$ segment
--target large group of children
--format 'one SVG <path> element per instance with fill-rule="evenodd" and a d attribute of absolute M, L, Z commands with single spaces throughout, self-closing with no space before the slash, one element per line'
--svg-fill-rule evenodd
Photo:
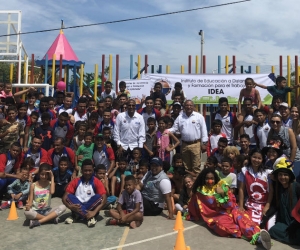
<path fill-rule="evenodd" d="M 149 164 L 153 157 L 159 157 L 163 162 L 163 171 L 168 175 L 172 185 L 172 211 L 182 211 L 184 218 L 191 220 L 203 219 L 211 229 L 221 236 L 244 237 L 254 242 L 261 241 L 268 250 L 270 246 L 269 233 L 274 239 L 290 244 L 300 244 L 300 214 L 291 213 L 300 199 L 299 169 L 300 159 L 300 127 L 299 106 L 290 107 L 286 102 L 286 95 L 298 87 L 291 88 L 286 86 L 286 78 L 279 76 L 276 80 L 276 85 L 268 87 L 254 82 L 250 77 L 245 80 L 245 87 L 240 93 L 237 112 L 230 111 L 227 98 L 223 97 L 219 98 L 219 109 L 213 116 L 207 142 L 202 142 L 206 148 L 207 160 L 200 174 L 189 170 L 182 158 L 182 147 L 180 134 L 174 134 L 169 131 L 177 118 L 184 110 L 186 99 L 181 83 L 177 82 L 172 93 L 173 104 L 168 105 L 160 82 L 156 83 L 152 91 L 136 105 L 136 112 L 142 115 L 145 126 L 145 141 L 142 147 L 131 148 L 125 155 L 119 154 L 119 146 L 114 139 L 115 126 L 118 115 L 128 110 L 128 106 L 132 104 L 125 82 L 120 82 L 118 94 L 112 88 L 112 83 L 107 81 L 98 101 L 92 98 L 87 87 L 73 107 L 73 93 L 55 91 L 55 97 L 46 96 L 32 87 L 13 94 L 11 83 L 0 83 L 0 190 L 1 209 L 8 209 L 14 201 L 19 209 L 23 208 L 32 228 L 50 221 L 57 224 L 59 217 L 68 207 L 73 213 L 64 222 L 70 224 L 75 220 L 86 220 L 89 227 L 95 226 L 97 214 L 100 210 L 115 207 L 108 211 L 110 218 L 106 221 L 107 225 L 129 224 L 132 229 L 142 224 L 144 211 L 141 190 L 143 177 L 150 171 Z M 273 97 L 271 107 L 263 106 L 257 87 L 267 89 Z M 51 207 L 51 197 L 61 197 L 63 204 L 54 208 Z M 231 216 L 223 217 L 227 213 L 238 216 L 233 222 Z M 245 225 L 252 225 L 250 236 Z M 22 101 L 21 96 L 26 94 L 26 99 Z"/>

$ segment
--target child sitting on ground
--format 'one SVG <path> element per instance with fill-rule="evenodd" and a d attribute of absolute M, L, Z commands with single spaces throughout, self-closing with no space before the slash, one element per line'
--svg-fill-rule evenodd
<path fill-rule="evenodd" d="M 192 176 L 188 174 L 184 176 L 184 184 L 182 189 L 181 190 L 179 198 L 178 203 L 175 204 L 175 207 L 177 211 L 181 211 L 183 213 L 187 212 L 188 204 L 189 201 L 192 195 L 192 187 L 194 183 L 194 181 L 193 176 Z"/>
<path fill-rule="evenodd" d="M 69 168 L 68 170 L 69 162 L 69 161 L 67 156 L 61 156 L 59 160 L 59 167 L 54 167 L 52 171 L 54 176 L 55 188 L 55 192 L 53 195 L 53 197 L 57 197 L 62 198 L 64 194 L 65 190 L 66 187 L 71 180 L 72 174 L 72 172 Z"/>
<path fill-rule="evenodd" d="M 222 178 L 229 186 L 233 194 L 237 193 L 236 192 L 237 186 L 237 178 L 235 173 L 231 173 L 230 170 L 232 166 L 232 159 L 231 159 L 228 157 L 224 157 L 221 162 L 221 166 L 222 170 L 219 172 L 218 170 L 217 172 L 221 180 Z"/>
<path fill-rule="evenodd" d="M 25 203 L 28 197 L 29 192 L 30 188 L 30 184 L 28 180 L 29 176 L 29 170 L 25 168 L 21 168 L 21 177 L 20 179 L 16 179 L 12 184 L 8 185 L 7 190 L 9 191 L 7 192 L 11 197 L 11 201 L 4 202 L 1 206 L 1 209 L 6 209 L 10 207 L 11 203 L 12 202 L 16 202 L 19 209 L 22 209 L 24 205 L 23 202 Z"/>
<path fill-rule="evenodd" d="M 128 162 L 127 164 L 127 159 L 123 157 L 120 157 L 118 162 L 116 164 L 115 168 L 111 172 L 108 177 L 110 180 L 111 178 L 111 194 L 112 196 L 116 196 L 116 185 L 117 183 L 120 184 L 120 192 L 122 192 L 124 188 L 125 182 L 125 180 L 124 182 L 126 176 L 131 175 L 131 172 L 126 170 L 127 168 Z"/>
<path fill-rule="evenodd" d="M 174 202 L 178 202 L 179 198 L 183 185 L 183 178 L 186 173 L 185 171 L 185 167 L 183 166 L 179 166 L 181 167 L 174 167 L 174 172 L 173 176 L 171 180 L 171 187 L 172 185 L 171 195 L 174 200 Z"/>
<path fill-rule="evenodd" d="M 58 223 L 58 217 L 65 212 L 66 208 L 63 204 L 57 207 L 53 208 L 50 207 L 51 203 L 51 197 L 55 191 L 55 187 L 54 176 L 51 170 L 51 166 L 43 162 L 39 168 L 39 180 L 31 185 L 30 190 L 28 202 L 26 205 L 26 211 L 24 212 L 26 219 L 29 219 L 30 221 L 29 227 L 32 228 L 38 226 L 47 222 L 52 221 L 56 224 Z"/>
<path fill-rule="evenodd" d="M 35 161 L 30 157 L 26 157 L 28 158 L 25 158 L 22 164 L 22 169 L 27 169 L 29 171 L 29 175 L 28 180 L 29 182 L 33 182 L 35 175 L 34 173 L 36 169 L 35 168 Z"/>
<path fill-rule="evenodd" d="M 110 209 L 110 214 L 113 218 L 107 219 L 106 224 L 107 225 L 129 224 L 132 229 L 138 227 L 142 224 L 143 218 L 143 199 L 140 191 L 136 189 L 136 183 L 134 175 L 130 175 L 125 177 L 125 188 L 120 197 L 118 201 L 117 209 Z"/>
<path fill-rule="evenodd" d="M 81 145 L 76 152 L 75 163 L 75 169 L 78 175 L 80 176 L 82 175 L 81 170 L 82 162 L 86 159 L 92 159 L 93 155 L 94 147 L 93 139 L 93 135 L 91 132 L 87 132 L 84 137 L 84 144 Z"/>
<path fill-rule="evenodd" d="M 110 193 L 109 188 L 109 181 L 106 174 L 107 174 L 107 171 L 105 165 L 101 164 L 100 164 L 95 167 L 95 177 L 100 180 L 105 188 L 107 195 L 107 200 L 106 205 L 102 208 L 104 209 L 108 207 L 110 205 L 115 203 L 117 199 L 117 197 L 115 196 L 109 196 Z"/>

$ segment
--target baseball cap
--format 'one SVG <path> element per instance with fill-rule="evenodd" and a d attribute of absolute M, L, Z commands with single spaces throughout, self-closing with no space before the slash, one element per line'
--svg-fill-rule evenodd
<path fill-rule="evenodd" d="M 104 139 L 103 135 L 101 133 L 96 135 L 96 139 Z"/>
<path fill-rule="evenodd" d="M 284 102 L 283 101 L 280 105 L 280 108 L 282 106 L 288 108 L 289 108 L 289 107 L 288 103 Z"/>
<path fill-rule="evenodd" d="M 160 159 L 162 158 L 156 157 L 152 158 L 150 161 L 150 165 L 153 164 L 160 166 L 164 165 L 163 164 L 162 160 Z"/>
<path fill-rule="evenodd" d="M 172 104 L 174 105 L 172 106 L 179 105 L 181 108 L 181 106 L 180 102 L 176 102 Z"/>

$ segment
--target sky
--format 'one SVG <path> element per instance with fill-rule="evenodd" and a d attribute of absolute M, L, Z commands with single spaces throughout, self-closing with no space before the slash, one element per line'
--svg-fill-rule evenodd
<path fill-rule="evenodd" d="M 294 56 L 299 54 L 299 21 L 300 6 L 297 0 L 276 1 L 272 0 L 252 0 L 247 2 L 220 7 L 200 10 L 178 14 L 127 22 L 65 30 L 64 32 L 78 58 L 85 63 L 85 72 L 94 72 L 94 64 L 99 64 L 100 70 L 102 53 L 106 55 L 106 67 L 108 63 L 109 54 L 113 54 L 113 74 L 115 78 L 115 55 L 120 54 L 120 78 L 127 79 L 130 74 L 130 54 L 137 62 L 137 56 L 141 54 L 141 63 L 144 64 L 144 56 L 148 54 L 148 65 L 162 65 L 164 74 L 166 69 L 166 64 L 170 66 L 171 73 L 180 73 L 180 66 L 184 64 L 186 73 L 188 69 L 188 56 L 192 54 L 192 73 L 195 73 L 195 56 L 200 54 L 200 41 L 199 30 L 203 30 L 205 35 L 204 53 L 206 57 L 207 73 L 211 73 L 218 68 L 218 54 L 222 59 L 222 67 L 225 67 L 225 55 L 229 55 L 229 64 L 232 60 L 232 55 L 236 56 L 238 73 L 242 64 L 245 68 L 251 66 L 254 74 L 256 65 L 260 66 L 261 73 L 270 73 L 273 64 L 278 75 L 279 55 L 283 55 L 283 61 L 286 66 L 287 55 L 291 56 L 292 67 L 294 63 Z M 0 10 L 22 10 L 22 32 L 55 28 L 59 28 L 63 18 L 65 26 L 70 26 L 117 20 L 196 8 L 233 2 L 238 0 L 151 0 L 122 0 L 117 1 L 89 0 L 40 1 L 34 0 L 0 0 Z M 21 38 L 28 55 L 35 54 L 35 59 L 41 59 L 57 36 L 60 31 L 23 35 Z M 6 34 L 6 28 L 0 25 L 0 34 Z M 134 73 L 138 72 L 135 65 Z"/>

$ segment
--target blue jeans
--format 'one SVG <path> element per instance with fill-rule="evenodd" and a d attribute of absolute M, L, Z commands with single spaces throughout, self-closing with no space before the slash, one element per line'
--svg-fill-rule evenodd
<path fill-rule="evenodd" d="M 3 178 L 5 179 L 0 179 L 0 192 L 6 191 L 5 192 L 7 191 L 2 189 L 6 189 L 8 185 L 12 184 L 16 179 L 17 178 Z"/>
<path fill-rule="evenodd" d="M 90 198 L 87 202 L 84 203 L 79 200 L 76 196 L 72 194 L 68 194 L 67 197 L 66 201 L 70 204 L 72 205 L 79 204 L 80 206 L 80 213 L 76 213 L 82 218 L 86 218 L 85 217 L 88 211 L 91 211 L 101 204 L 102 200 L 102 196 L 101 196 L 98 194 L 96 194 Z M 74 210 L 73 212 L 75 212 Z"/>

